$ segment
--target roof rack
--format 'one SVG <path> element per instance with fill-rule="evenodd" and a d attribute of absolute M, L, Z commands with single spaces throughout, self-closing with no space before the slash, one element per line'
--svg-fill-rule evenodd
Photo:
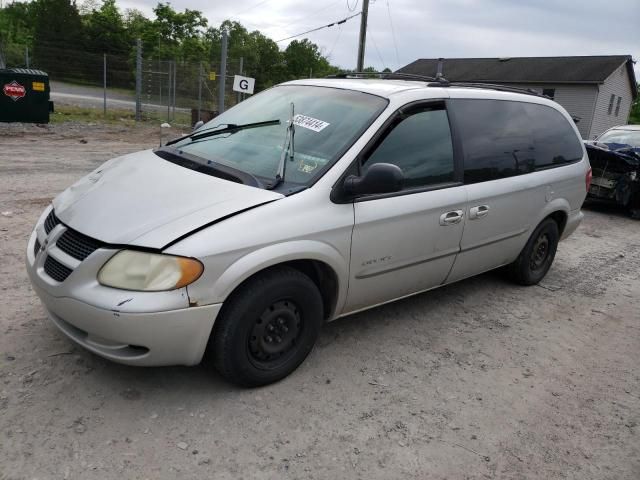
<path fill-rule="evenodd" d="M 460 87 L 478 88 L 531 95 L 550 99 L 550 97 L 542 94 L 532 89 L 497 84 L 478 82 L 466 82 L 450 81 L 440 74 L 435 77 L 399 72 L 340 72 L 340 73 L 329 75 L 325 78 L 338 78 L 342 79 L 353 78 L 368 78 L 375 77 L 380 79 L 391 80 L 396 79 L 412 81 L 421 81 L 428 82 L 426 86 L 433 87 L 447 87 L 451 86 Z"/>
<path fill-rule="evenodd" d="M 515 87 L 504 85 L 495 84 L 478 82 L 449 82 L 449 86 L 463 87 L 476 88 L 480 88 L 506 92 L 526 94 L 550 99 L 550 97 L 542 94 L 532 89 L 526 88 Z"/>
<path fill-rule="evenodd" d="M 358 72 L 341 72 L 331 75 L 329 75 L 325 78 L 338 78 L 342 79 L 349 78 L 360 78 L 377 77 L 381 79 L 391 79 L 409 80 L 431 82 L 436 81 L 436 78 L 417 74 L 412 74 L 397 72 L 373 72 L 362 71 Z"/>

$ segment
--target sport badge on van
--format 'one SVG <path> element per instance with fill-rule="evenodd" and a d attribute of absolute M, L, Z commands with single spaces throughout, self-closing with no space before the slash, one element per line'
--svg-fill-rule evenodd
<path fill-rule="evenodd" d="M 26 96 L 26 88 L 18 83 L 16 80 L 4 85 L 3 89 L 3 93 L 14 101 L 16 101 Z"/>

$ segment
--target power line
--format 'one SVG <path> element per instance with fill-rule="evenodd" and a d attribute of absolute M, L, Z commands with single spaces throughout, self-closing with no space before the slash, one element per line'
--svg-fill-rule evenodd
<path fill-rule="evenodd" d="M 316 28 L 294 35 L 275 41 L 278 43 L 284 41 L 304 35 L 310 33 L 326 28 L 346 23 L 349 20 L 362 14 L 359 12 L 355 14 L 338 21 L 325 25 Z"/>
<path fill-rule="evenodd" d="M 396 54 L 397 67 L 400 67 L 400 63 L 398 49 L 397 45 L 395 32 L 392 20 L 390 9 L 389 0 L 386 1 L 389 21 L 391 29 L 394 46 Z"/>
<path fill-rule="evenodd" d="M 383 67 L 384 68 L 388 67 L 387 66 L 384 61 L 381 54 L 376 42 L 372 34 L 370 29 L 367 28 L 368 32 L 373 44 L 376 51 Z"/>
<path fill-rule="evenodd" d="M 327 58 L 330 58 L 333 51 L 339 40 L 341 36 L 342 30 L 342 25 L 338 26 L 338 34 L 328 54 L 327 53 Z"/>
<path fill-rule="evenodd" d="M 237 16 L 241 15 L 250 11 L 257 7 L 262 5 L 271 0 L 263 0 L 259 2 L 258 2 L 255 4 L 242 11 L 235 15 Z"/>
<path fill-rule="evenodd" d="M 320 13 L 334 6 L 343 0 L 337 0 L 315 11 L 303 16 L 298 18 L 287 24 L 288 27 L 292 27 L 299 24 L 308 19 L 315 16 Z"/>

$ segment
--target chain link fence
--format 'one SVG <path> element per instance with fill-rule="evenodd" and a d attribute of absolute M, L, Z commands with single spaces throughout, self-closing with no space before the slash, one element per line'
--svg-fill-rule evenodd
<path fill-rule="evenodd" d="M 120 54 L 108 54 L 92 53 L 51 43 L 30 50 L 25 45 L 3 45 L 8 68 L 29 68 L 42 70 L 48 73 L 51 84 L 51 96 L 55 103 L 78 108 L 102 110 L 106 116 L 108 112 L 142 120 L 165 122 L 178 126 L 192 126 L 199 120 L 208 121 L 220 112 L 221 62 L 188 62 L 177 59 L 151 58 L 140 54 L 140 65 L 136 64 L 139 55 L 135 44 L 129 50 Z M 254 70 L 241 59 L 227 58 L 223 111 L 243 100 L 241 94 L 233 91 L 233 79 L 236 74 Z M 140 71 L 140 92 L 136 91 L 136 71 Z"/>
<path fill-rule="evenodd" d="M 142 110 L 144 115 L 153 112 L 161 112 L 164 119 L 168 122 L 183 124 L 187 114 L 191 125 L 200 120 L 208 121 L 220 111 L 219 91 L 221 82 L 220 63 L 202 62 L 186 62 L 149 58 L 145 58 L 142 62 Z M 227 61 L 227 73 L 225 81 L 224 109 L 230 108 L 241 100 L 241 95 L 233 90 L 233 78 L 235 74 L 241 74 L 244 70 L 243 61 L 232 59 Z"/>

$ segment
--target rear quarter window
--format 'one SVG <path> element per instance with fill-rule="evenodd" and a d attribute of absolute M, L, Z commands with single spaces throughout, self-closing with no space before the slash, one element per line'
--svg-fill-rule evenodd
<path fill-rule="evenodd" d="M 509 177 L 574 162 L 582 158 L 582 146 L 574 130 L 562 114 L 550 106 L 516 101 L 473 99 L 451 99 L 450 108 L 454 116 L 464 153 L 464 183 L 474 183 Z"/>

